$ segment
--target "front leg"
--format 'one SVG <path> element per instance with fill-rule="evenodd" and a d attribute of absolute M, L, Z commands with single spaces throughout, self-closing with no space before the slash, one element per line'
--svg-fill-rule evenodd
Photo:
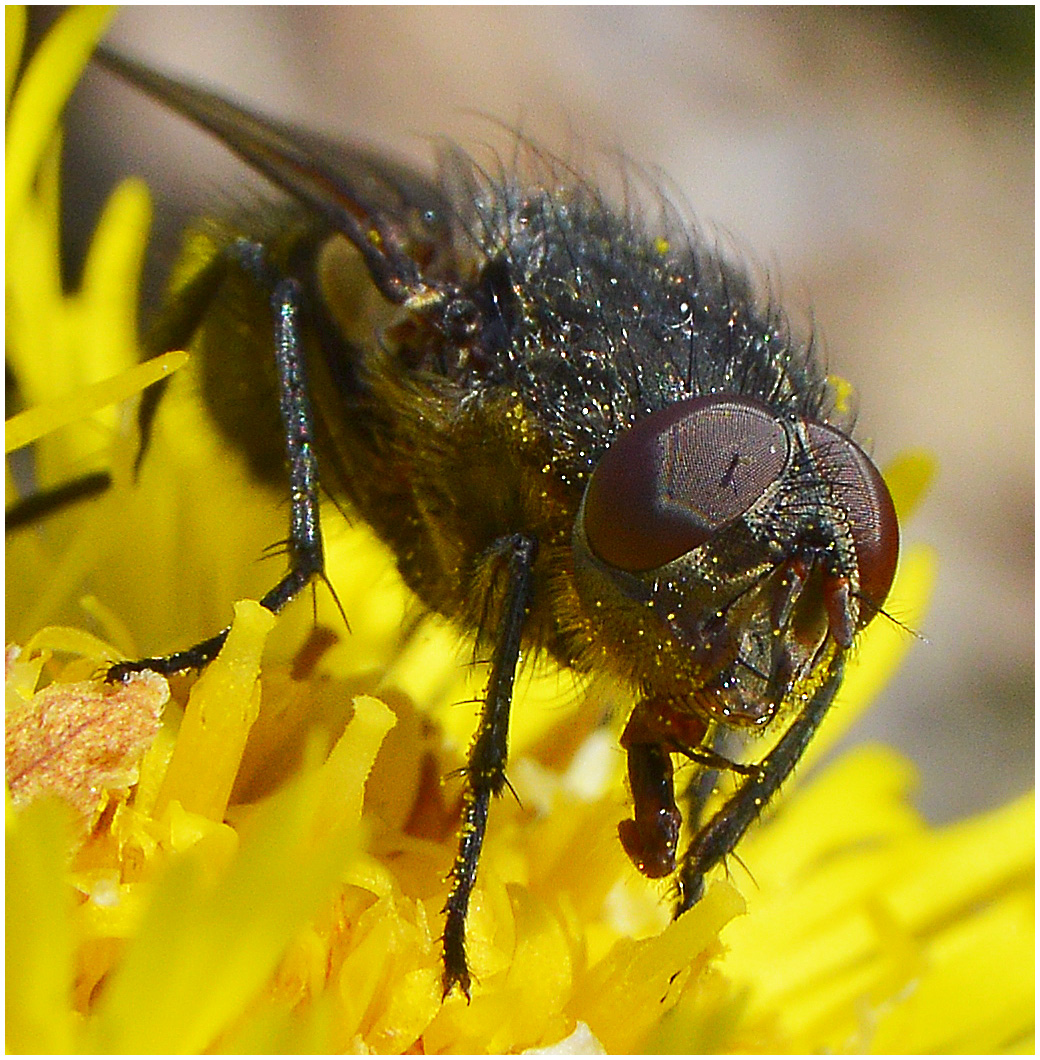
<path fill-rule="evenodd" d="M 469 999 L 471 980 L 465 949 L 465 926 L 470 897 L 475 880 L 486 829 L 490 800 L 506 786 L 505 768 L 507 759 L 509 718 L 515 674 L 519 658 L 523 627 L 530 605 L 533 566 L 538 545 L 534 539 L 518 534 L 498 542 L 496 548 L 502 551 L 507 565 L 507 586 L 495 638 L 490 678 L 477 734 L 471 749 L 465 773 L 464 811 L 457 856 L 451 872 L 452 886 L 445 908 L 443 991 L 445 998 L 457 984 Z"/>
<path fill-rule="evenodd" d="M 704 893 L 704 876 L 733 849 L 797 764 L 824 717 L 841 683 L 843 672 L 843 655 L 839 653 L 830 663 L 826 678 L 795 718 L 769 755 L 761 762 L 738 790 L 695 835 L 683 856 L 679 876 L 679 898 L 675 912 L 676 917 L 698 902 Z"/>
<path fill-rule="evenodd" d="M 746 775 L 757 775 L 758 767 L 731 762 L 704 744 L 709 732 L 709 723 L 701 714 L 691 711 L 683 702 L 666 698 L 647 698 L 639 701 L 633 710 L 620 741 L 627 754 L 628 773 L 633 802 L 633 818 L 619 822 L 618 833 L 623 847 L 637 869 L 648 878 L 655 879 L 670 875 L 676 867 L 676 851 L 682 818 L 674 796 L 672 752 L 677 753 L 706 767 L 706 772 L 714 777 L 719 769 L 724 769 Z M 695 824 L 698 816 L 690 816 L 690 825 Z"/>

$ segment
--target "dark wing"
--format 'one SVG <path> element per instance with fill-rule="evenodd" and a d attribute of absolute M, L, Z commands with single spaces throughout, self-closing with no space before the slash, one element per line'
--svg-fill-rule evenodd
<path fill-rule="evenodd" d="M 332 229 L 343 234 L 362 254 L 378 289 L 395 304 L 437 297 L 437 287 L 424 279 L 421 264 L 450 242 L 451 206 L 436 184 L 406 167 L 361 147 L 341 143 L 258 114 L 203 89 L 181 82 L 102 47 L 96 53 L 96 61 L 211 133 L 261 174 L 322 217 Z"/>

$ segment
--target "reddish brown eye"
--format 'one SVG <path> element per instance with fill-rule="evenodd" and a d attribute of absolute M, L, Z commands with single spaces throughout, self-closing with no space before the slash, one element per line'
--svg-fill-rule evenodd
<path fill-rule="evenodd" d="M 893 581 L 899 550 L 899 534 L 897 517 L 887 485 L 871 460 L 851 439 L 836 429 L 827 425 L 810 422 L 807 427 L 814 458 L 821 475 L 829 485 L 835 499 L 845 511 L 850 524 L 859 573 L 859 594 L 876 607 L 883 604 Z M 859 625 L 864 626 L 873 616 L 874 610 L 861 611 Z"/>
<path fill-rule="evenodd" d="M 591 552 L 613 567 L 633 573 L 655 569 L 704 544 L 714 534 L 745 512 L 779 476 L 788 461 L 789 441 L 783 426 L 762 403 L 727 396 L 685 399 L 638 421 L 615 441 L 594 472 L 585 497 L 584 528 Z"/>

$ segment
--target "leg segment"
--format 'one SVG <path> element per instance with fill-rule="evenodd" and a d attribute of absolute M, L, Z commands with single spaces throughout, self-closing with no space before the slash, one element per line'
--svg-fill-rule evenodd
<path fill-rule="evenodd" d="M 111 487 L 112 482 L 110 473 L 102 471 L 87 474 L 56 487 L 34 493 L 12 504 L 5 512 L 5 533 L 30 525 L 78 501 L 92 498 L 101 494 Z"/>
<path fill-rule="evenodd" d="M 145 349 L 158 354 L 187 347 L 218 291 L 229 266 L 229 256 L 221 253 L 197 273 L 177 292 L 177 296 L 145 341 Z M 111 475 L 107 472 L 94 472 L 69 481 L 59 486 L 34 493 L 14 503 L 5 513 L 5 532 L 10 532 L 36 522 L 79 501 L 97 496 L 112 487 Z M 142 393 L 138 413 L 140 441 L 133 471 L 138 472 L 148 448 L 155 415 L 169 380 L 163 379 L 149 387 Z"/>
<path fill-rule="evenodd" d="M 754 773 L 695 836 L 683 856 L 679 876 L 679 899 L 676 909 L 676 916 L 690 908 L 703 896 L 705 875 L 735 847 L 747 829 L 793 770 L 825 715 L 840 685 L 843 672 L 843 656 L 840 652 L 831 662 L 825 680 L 794 720 L 770 754 L 756 767 Z"/>
<path fill-rule="evenodd" d="M 514 678 L 520 653 L 521 635 L 530 600 L 533 565 L 538 545 L 532 538 L 516 535 L 499 543 L 507 563 L 507 587 L 495 639 L 490 680 L 476 738 L 471 750 L 465 776 L 464 812 L 457 855 L 451 874 L 452 886 L 445 908 L 443 989 L 446 997 L 457 983 L 468 999 L 471 981 L 465 950 L 465 922 L 485 833 L 491 796 L 500 794 L 506 784 L 505 769 L 508 750 L 508 728 Z"/>
<path fill-rule="evenodd" d="M 626 744 L 623 736 L 621 745 L 627 748 L 628 775 L 634 803 L 634 817 L 618 823 L 618 836 L 627 855 L 641 873 L 652 880 L 672 874 L 675 868 L 675 856 L 682 816 L 675 803 L 671 754 L 656 743 Z"/>
<path fill-rule="evenodd" d="M 722 768 L 746 775 L 757 774 L 758 768 L 731 762 L 704 745 L 709 726 L 703 716 L 672 700 L 651 698 L 640 701 L 633 710 L 620 741 L 627 753 L 629 781 L 634 803 L 634 817 L 620 822 L 618 832 L 623 848 L 639 871 L 649 878 L 655 879 L 670 875 L 675 869 L 679 831 L 682 819 L 674 794 L 672 753 L 678 753 L 706 767 L 711 774 Z"/>
<path fill-rule="evenodd" d="M 194 322 L 182 318 L 176 329 L 187 340 L 202 320 L 229 262 L 237 265 L 270 289 L 274 340 L 279 382 L 280 404 L 290 476 L 291 506 L 289 541 L 290 571 L 260 600 L 264 606 L 278 614 L 324 567 L 319 515 L 317 463 L 314 448 L 313 417 L 305 378 L 299 321 L 301 294 L 297 280 L 271 276 L 262 245 L 241 240 L 230 246 L 219 268 L 215 265 L 206 269 L 190 299 Z M 169 655 L 114 664 L 107 672 L 108 680 L 121 680 L 130 674 L 147 669 L 166 674 L 205 666 L 218 654 L 228 636 L 228 628 L 186 650 Z"/>

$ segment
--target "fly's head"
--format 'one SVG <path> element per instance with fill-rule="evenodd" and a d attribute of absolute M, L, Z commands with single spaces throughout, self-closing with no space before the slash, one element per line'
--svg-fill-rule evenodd
<path fill-rule="evenodd" d="M 602 636 L 649 696 L 667 696 L 708 717 L 732 726 L 759 727 L 768 723 L 799 683 L 811 678 L 831 654 L 844 651 L 882 606 L 893 579 L 898 551 L 898 523 L 889 491 L 869 457 L 844 432 L 824 422 L 779 415 L 764 402 L 744 395 L 717 394 L 682 399 L 642 418 L 617 436 L 590 477 L 575 527 L 574 542 L 578 586 L 587 612 L 597 617 Z"/>

